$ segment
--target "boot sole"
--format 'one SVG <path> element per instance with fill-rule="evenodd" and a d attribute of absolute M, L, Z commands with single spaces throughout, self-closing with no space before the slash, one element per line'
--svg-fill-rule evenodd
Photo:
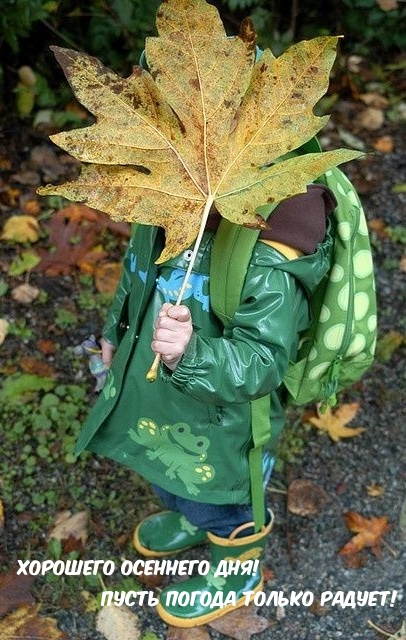
<path fill-rule="evenodd" d="M 212 611 L 202 616 L 191 618 L 184 618 L 172 615 L 159 602 L 156 608 L 156 612 L 163 621 L 172 626 L 184 628 L 190 628 L 206 624 L 225 615 L 230 612 L 245 605 L 246 597 L 244 596 L 237 601 L 235 605 L 227 605 L 221 609 Z M 254 593 L 249 597 L 249 603 L 251 603 L 255 596 L 255 594 L 263 589 L 264 582 L 262 577 L 259 583 L 254 589 Z"/>

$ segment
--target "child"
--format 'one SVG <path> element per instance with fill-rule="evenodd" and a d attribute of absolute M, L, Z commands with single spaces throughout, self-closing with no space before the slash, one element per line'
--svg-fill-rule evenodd
<path fill-rule="evenodd" d="M 261 531 L 254 530 L 248 457 L 252 442 L 250 400 L 271 394 L 272 449 L 284 422 L 284 389 L 282 381 L 289 362 L 295 359 L 299 335 L 309 324 L 308 297 L 328 270 L 330 238 L 326 221 L 335 204 L 334 196 L 322 185 L 310 185 L 306 193 L 292 197 L 279 205 L 271 217 L 271 230 L 262 232 L 255 246 L 245 281 L 241 303 L 228 326 L 223 327 L 211 310 L 209 273 L 211 249 L 220 217 L 215 213 L 210 215 L 189 284 L 182 305 L 173 306 L 189 262 L 191 250 L 161 265 L 154 264 L 164 243 L 162 228 L 140 225 L 135 228 L 124 259 L 124 270 L 104 329 L 101 343 L 104 363 L 110 366 L 107 380 L 79 438 L 77 452 L 86 449 L 107 456 L 137 471 L 152 483 L 166 510 L 149 516 L 136 527 L 133 544 L 139 553 L 149 556 L 169 555 L 208 541 L 211 553 L 211 569 L 207 575 L 198 575 L 169 587 L 170 591 L 199 592 L 187 605 L 181 606 L 164 591 L 159 596 L 158 614 L 171 625 L 189 627 L 206 623 L 245 603 L 244 591 L 260 591 L 263 586 L 261 569 L 253 575 L 239 573 L 219 579 L 213 575 L 221 559 L 253 559 L 261 557 L 272 522 L 271 511 Z M 162 354 L 159 378 L 152 384 L 145 379 L 155 353 Z M 235 594 L 224 607 L 207 605 L 218 591 Z"/>

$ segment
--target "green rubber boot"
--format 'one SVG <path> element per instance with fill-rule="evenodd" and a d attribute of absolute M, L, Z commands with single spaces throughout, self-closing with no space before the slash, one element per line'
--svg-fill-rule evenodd
<path fill-rule="evenodd" d="M 263 589 L 263 578 L 260 563 L 267 537 L 273 526 L 273 515 L 270 511 L 270 522 L 259 532 L 243 537 L 235 537 L 243 531 L 254 527 L 252 522 L 243 525 L 234 530 L 228 539 L 208 533 L 211 550 L 210 569 L 206 575 L 199 575 L 167 587 L 160 594 L 156 612 L 169 625 L 181 627 L 192 627 L 208 623 L 239 607 L 243 606 L 252 601 L 256 593 Z"/>
<path fill-rule="evenodd" d="M 189 522 L 182 513 L 171 511 L 164 511 L 152 515 L 140 522 L 134 531 L 133 544 L 136 550 L 141 554 L 148 557 L 158 557 L 178 553 L 207 541 L 207 533 L 199 529 Z"/>

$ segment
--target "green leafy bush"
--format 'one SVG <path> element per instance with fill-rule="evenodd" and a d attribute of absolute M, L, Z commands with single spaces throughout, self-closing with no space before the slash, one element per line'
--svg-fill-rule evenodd
<path fill-rule="evenodd" d="M 11 48 L 13 51 L 17 51 L 19 47 L 19 39 L 28 36 L 32 26 L 36 21 L 46 19 L 57 7 L 57 3 L 53 1 L 35 0 L 2 0 L 0 16 L 0 32 L 1 36 Z"/>

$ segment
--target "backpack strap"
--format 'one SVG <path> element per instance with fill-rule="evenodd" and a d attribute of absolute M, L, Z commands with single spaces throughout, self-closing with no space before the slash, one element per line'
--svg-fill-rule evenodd
<path fill-rule="evenodd" d="M 210 272 L 210 295 L 212 307 L 214 312 L 224 325 L 228 324 L 240 303 L 242 291 L 252 253 L 261 231 L 241 226 L 222 219 L 217 230 L 212 249 Z M 271 429 L 270 420 L 270 394 L 251 401 L 251 422 L 253 446 L 249 453 L 249 461 L 251 496 L 255 531 L 259 531 L 265 523 L 265 507 L 262 462 L 263 446 L 269 441 Z M 274 209 L 269 208 L 269 215 Z M 218 277 L 219 272 L 223 277 Z"/>
<path fill-rule="evenodd" d="M 224 326 L 228 324 L 240 303 L 242 291 L 251 256 L 259 235 L 260 231 L 248 228 L 232 223 L 226 219 L 222 218 L 217 230 L 211 253 L 210 274 L 210 297 L 213 310 Z"/>

